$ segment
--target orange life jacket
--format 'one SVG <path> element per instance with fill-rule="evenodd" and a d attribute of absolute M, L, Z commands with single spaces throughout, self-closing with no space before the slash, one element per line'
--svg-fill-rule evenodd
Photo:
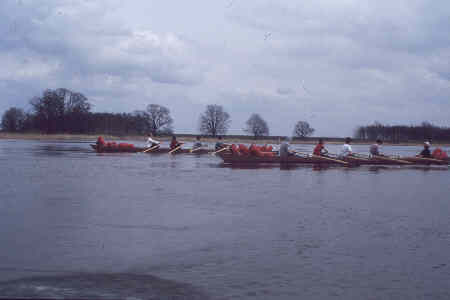
<path fill-rule="evenodd" d="M 256 146 L 257 145 L 252 144 L 249 149 L 251 154 L 258 157 L 264 157 L 264 153 L 261 151 L 260 147 Z"/>
<path fill-rule="evenodd" d="M 448 159 L 448 156 L 446 152 L 439 148 L 435 149 L 432 153 L 432 157 L 436 159 L 439 159 L 444 160 Z"/>
<path fill-rule="evenodd" d="M 232 153 L 235 155 L 241 155 L 241 154 L 238 148 L 235 144 L 232 144 L 231 147 Z"/>
<path fill-rule="evenodd" d="M 249 149 L 244 145 L 243 144 L 239 144 L 239 152 L 243 154 L 244 155 L 249 155 L 250 153 Z"/>

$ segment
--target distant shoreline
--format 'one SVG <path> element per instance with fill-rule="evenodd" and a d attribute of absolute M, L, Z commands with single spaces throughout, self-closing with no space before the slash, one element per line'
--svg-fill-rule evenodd
<path fill-rule="evenodd" d="M 95 135 L 89 134 L 50 134 L 28 133 L 10 133 L 0 132 L 0 140 L 4 140 L 8 139 L 13 140 L 27 140 L 50 141 L 76 141 L 95 142 L 98 136 L 102 136 L 107 142 L 108 140 L 115 141 L 119 140 L 128 141 L 146 141 L 146 136 L 137 136 L 133 135 L 127 136 L 117 136 L 105 134 L 99 134 Z M 266 137 L 259 139 L 255 139 L 249 136 L 223 136 L 223 142 L 228 143 L 245 143 L 268 144 L 277 144 L 279 141 L 279 137 Z M 326 144 L 343 144 L 344 138 L 311 137 L 310 137 L 303 140 L 297 139 L 290 143 L 295 144 L 315 144 L 319 138 L 323 138 Z M 421 146 L 423 142 L 414 141 L 409 142 L 404 142 L 396 143 L 384 142 L 384 145 L 405 146 Z M 189 134 L 176 134 L 177 138 L 182 141 L 186 141 L 190 142 L 195 140 L 195 135 Z M 373 141 L 364 141 L 354 140 L 351 144 L 358 145 L 369 145 L 375 142 Z M 202 140 L 206 142 L 213 142 L 217 141 L 217 138 L 207 137 L 202 137 Z M 445 142 L 441 143 L 437 142 L 432 144 L 434 146 L 450 146 L 450 142 Z M 171 136 L 162 136 L 156 138 L 162 141 L 169 141 Z"/>

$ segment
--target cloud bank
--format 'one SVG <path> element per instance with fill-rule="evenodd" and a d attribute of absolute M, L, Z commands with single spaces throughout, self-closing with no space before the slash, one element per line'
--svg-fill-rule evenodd
<path fill-rule="evenodd" d="M 447 35 L 450 25 L 450 4 L 446 1 L 328 1 L 197 1 L 188 4 L 177 1 L 57 0 L 5 0 L 0 2 L 0 92 L 0 113 L 12 106 L 26 107 L 30 98 L 41 93 L 44 89 L 64 87 L 84 94 L 90 99 L 95 111 L 126 112 L 145 108 L 147 104 L 156 103 L 169 107 L 175 120 L 175 129 L 180 132 L 198 132 L 198 117 L 207 104 L 221 104 L 230 113 L 232 120 L 231 133 L 241 133 L 247 118 L 253 113 L 258 113 L 267 120 L 272 134 L 290 135 L 297 120 L 307 120 L 316 130 L 315 135 L 343 136 L 352 134 L 356 126 L 371 123 L 376 120 L 391 124 L 418 123 L 425 120 L 444 126 L 450 126 L 450 40 Z"/>

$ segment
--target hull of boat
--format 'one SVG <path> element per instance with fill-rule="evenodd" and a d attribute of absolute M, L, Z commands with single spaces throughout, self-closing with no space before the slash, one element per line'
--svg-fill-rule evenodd
<path fill-rule="evenodd" d="M 348 157 L 340 159 L 341 158 L 322 157 L 290 156 L 283 159 L 279 156 L 269 157 L 243 156 L 234 155 L 227 153 L 220 155 L 225 164 L 303 164 L 326 165 L 346 165 L 350 166 L 361 165 L 448 165 L 449 161 L 427 160 L 422 160 L 412 157 L 405 157 L 397 159 L 385 158 L 362 158 Z"/>
<path fill-rule="evenodd" d="M 325 160 L 321 158 L 310 157 L 294 156 L 290 156 L 283 158 L 279 156 L 264 157 L 250 156 L 239 156 L 226 153 L 220 155 L 220 156 L 226 164 L 340 164 L 344 165 L 348 162 L 341 161 Z"/>
<path fill-rule="evenodd" d="M 97 152 L 102 153 L 137 153 L 145 151 L 150 148 L 140 147 L 127 148 L 111 147 L 103 147 L 100 149 L 94 144 L 89 145 Z M 190 154 L 199 155 L 211 153 L 214 151 L 206 149 L 201 149 L 191 152 L 191 149 L 179 149 L 174 152 L 170 154 Z M 143 152 L 149 154 L 167 154 L 172 150 L 168 148 L 158 148 L 149 151 Z"/>
<path fill-rule="evenodd" d="M 423 165 L 448 165 L 450 162 L 449 158 L 445 159 L 446 160 L 441 160 L 430 158 L 410 157 L 401 158 L 414 164 Z"/>

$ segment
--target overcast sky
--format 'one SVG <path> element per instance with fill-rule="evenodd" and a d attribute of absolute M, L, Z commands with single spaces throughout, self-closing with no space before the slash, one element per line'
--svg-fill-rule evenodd
<path fill-rule="evenodd" d="M 303 0 L 194 0 L 190 1 L 172 0 L 0 0 L 0 114 L 13 105 L 29 110 L 29 98 L 42 94 L 43 90 L 63 87 L 84 94 L 93 105 L 93 110 L 101 112 L 130 112 L 144 109 L 150 102 L 167 106 L 171 111 L 176 132 L 198 132 L 198 117 L 207 104 L 220 104 L 230 113 L 232 120 L 230 133 L 241 133 L 245 122 L 252 113 L 258 113 L 268 122 L 272 135 L 291 135 L 297 120 L 306 120 L 316 129 L 315 136 L 341 136 L 352 135 L 356 126 L 378 121 L 391 124 L 416 124 L 426 120 L 441 126 L 450 126 L 450 1 L 390 0 Z"/>

